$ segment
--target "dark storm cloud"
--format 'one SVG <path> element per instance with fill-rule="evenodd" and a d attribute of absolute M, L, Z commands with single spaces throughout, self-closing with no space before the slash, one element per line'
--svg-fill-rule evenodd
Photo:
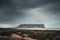
<path fill-rule="evenodd" d="M 0 5 L 10 5 L 11 4 L 11 0 L 0 0 Z"/>
<path fill-rule="evenodd" d="M 16 7 L 16 3 L 15 5 L 14 1 L 10 0 L 0 0 L 0 23 L 9 23 L 13 21 L 15 17 L 17 19 L 19 17 L 23 15 L 23 13 L 21 12 L 18 13 L 17 11 L 18 11 Z"/>
<path fill-rule="evenodd" d="M 60 0 L 0 0 L 0 23 L 9 23 L 15 20 L 17 20 L 25 17 L 27 15 L 25 13 L 21 12 L 22 9 L 33 8 L 34 8 L 47 5 L 48 3 L 48 5 L 53 4 L 53 6 L 47 10 L 51 10 L 50 11 L 52 10 L 53 12 L 56 11 L 54 12 L 60 11 L 60 7 L 59 3 L 60 5 Z"/>
<path fill-rule="evenodd" d="M 48 4 L 51 5 L 49 4 L 54 4 L 53 8 L 54 7 L 58 7 L 60 3 L 60 0 L 17 0 L 18 7 L 23 8 L 33 8 L 41 6 L 46 6 L 44 5 Z"/>

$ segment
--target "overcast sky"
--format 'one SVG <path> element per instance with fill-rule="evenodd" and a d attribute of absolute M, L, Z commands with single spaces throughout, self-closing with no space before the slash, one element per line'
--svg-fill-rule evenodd
<path fill-rule="evenodd" d="M 11 26 L 15 27 L 21 24 L 44 24 L 46 28 L 60 28 L 60 0 L 0 0 L 0 27 L 13 27 Z"/>

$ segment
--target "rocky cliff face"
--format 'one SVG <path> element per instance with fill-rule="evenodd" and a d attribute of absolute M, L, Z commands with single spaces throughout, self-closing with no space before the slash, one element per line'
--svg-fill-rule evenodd
<path fill-rule="evenodd" d="M 21 28 L 45 28 L 44 25 L 45 24 L 22 24 L 17 27 Z"/>

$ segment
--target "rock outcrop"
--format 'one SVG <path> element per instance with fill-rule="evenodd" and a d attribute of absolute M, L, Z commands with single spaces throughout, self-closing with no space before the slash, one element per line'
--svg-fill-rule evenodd
<path fill-rule="evenodd" d="M 44 25 L 45 24 L 22 24 L 17 27 L 19 28 L 45 28 Z"/>

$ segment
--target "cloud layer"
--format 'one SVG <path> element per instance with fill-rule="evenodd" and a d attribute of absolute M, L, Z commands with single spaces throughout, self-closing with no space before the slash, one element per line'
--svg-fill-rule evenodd
<path fill-rule="evenodd" d="M 50 26 L 59 27 L 60 25 L 60 20 L 59 22 L 60 18 L 60 7 L 59 3 L 60 5 L 60 0 L 0 0 L 0 24 L 8 24 L 16 26 L 22 23 L 42 23 L 46 25 L 47 26 L 52 27 Z"/>

